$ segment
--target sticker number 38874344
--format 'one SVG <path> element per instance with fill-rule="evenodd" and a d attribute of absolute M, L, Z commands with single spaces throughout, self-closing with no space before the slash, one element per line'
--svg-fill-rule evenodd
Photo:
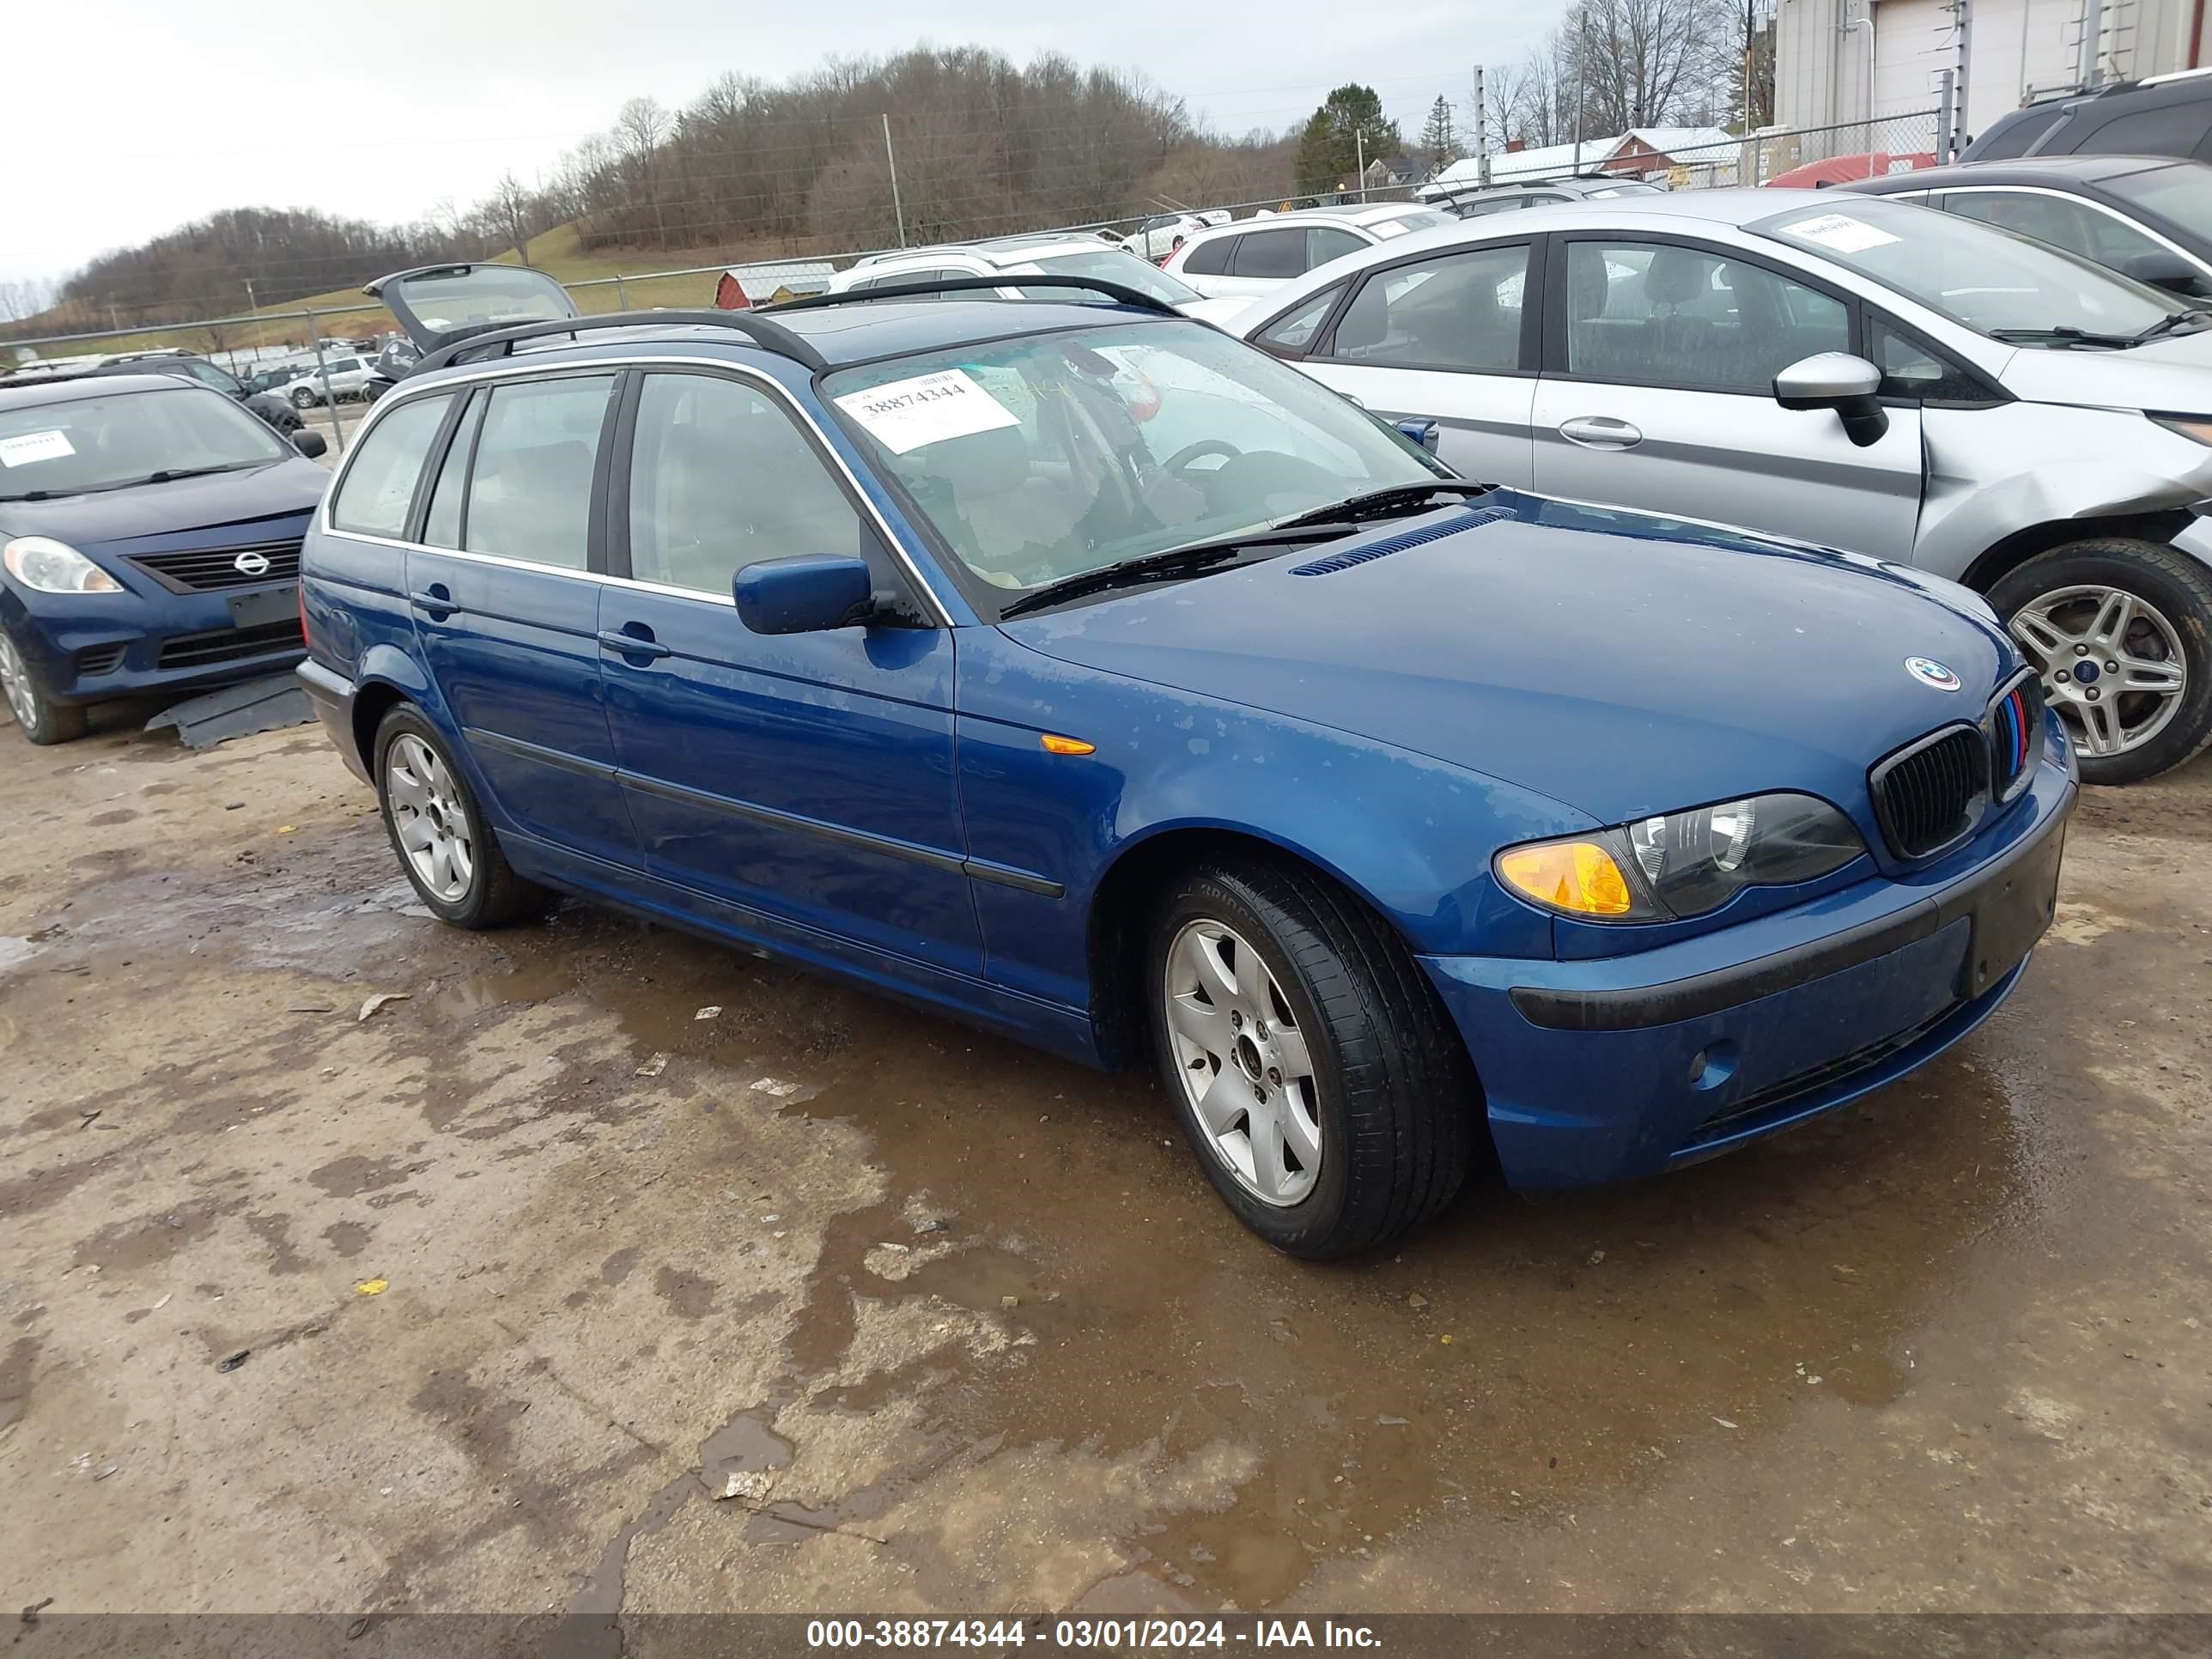
<path fill-rule="evenodd" d="M 894 381 L 868 390 L 837 397 L 835 402 L 890 451 L 902 455 L 926 445 L 1018 424 L 1018 417 L 964 371 L 956 368 Z"/>

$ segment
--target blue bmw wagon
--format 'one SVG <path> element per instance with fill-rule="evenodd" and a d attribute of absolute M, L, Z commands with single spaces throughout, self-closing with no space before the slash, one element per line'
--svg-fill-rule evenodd
<path fill-rule="evenodd" d="M 307 684 L 344 760 L 374 786 L 399 863 L 430 910 L 464 927 L 514 921 L 559 890 L 757 946 L 1095 1065 L 1156 1064 L 1206 1175 L 1242 1220 L 1281 1249 L 1318 1258 L 1370 1249 L 1437 1212 L 1487 1158 L 1527 1189 L 1616 1181 L 1693 1163 L 1832 1108 L 1921 1066 L 1990 1016 L 2050 921 L 2075 775 L 2029 670 L 1978 597 L 1902 567 L 1728 530 L 1564 502 L 1456 479 L 1389 426 L 1261 352 L 1114 285 L 1071 282 L 1067 299 L 999 302 L 952 283 L 746 313 L 574 318 L 557 290 L 471 307 L 446 272 L 416 368 L 381 399 L 306 538 Z"/>
<path fill-rule="evenodd" d="M 114 697 L 200 690 L 291 667 L 303 654 L 295 580 L 301 539 L 331 476 L 306 457 L 324 452 L 321 435 L 304 433 L 289 442 L 223 394 L 173 375 L 100 373 L 0 388 L 0 683 L 17 725 L 33 743 L 52 744 L 82 734 L 88 705 Z"/>

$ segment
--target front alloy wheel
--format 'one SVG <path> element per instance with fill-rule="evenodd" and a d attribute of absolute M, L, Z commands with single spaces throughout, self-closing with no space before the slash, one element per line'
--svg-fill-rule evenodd
<path fill-rule="evenodd" d="M 2033 559 L 1995 586 L 1990 596 L 2027 658 L 2040 672 L 2048 704 L 2058 716 L 2074 747 L 2086 780 L 2097 783 L 2131 782 L 2156 775 L 2191 757 L 2212 739 L 2212 574 L 2170 546 L 2113 538 L 2074 544 Z"/>
<path fill-rule="evenodd" d="M 35 744 L 48 745 L 80 738 L 86 731 L 87 717 L 82 707 L 54 703 L 39 684 L 36 673 L 11 636 L 0 629 L 0 693 L 3 693 L 10 713 L 27 739 Z"/>
<path fill-rule="evenodd" d="M 1482 1115 L 1480 1093 L 1461 1036 L 1401 940 L 1372 910 L 1308 866 L 1255 852 L 1189 869 L 1164 893 L 1145 945 L 1156 1054 L 1183 1130 L 1214 1190 L 1246 1225 L 1287 1254 L 1321 1260 L 1370 1249 L 1437 1213 L 1464 1184 Z"/>
<path fill-rule="evenodd" d="M 295 389 L 290 395 L 290 401 L 295 408 L 302 410 L 311 410 L 317 401 L 316 395 L 305 386 Z"/>

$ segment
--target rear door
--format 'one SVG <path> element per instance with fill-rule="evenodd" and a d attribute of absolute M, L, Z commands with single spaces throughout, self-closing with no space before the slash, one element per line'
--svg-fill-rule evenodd
<path fill-rule="evenodd" d="M 1429 253 L 1368 269 L 1300 364 L 1306 372 L 1387 418 L 1424 417 L 1439 423 L 1438 458 L 1467 477 L 1526 488 L 1531 480 L 1530 419 L 1535 389 L 1536 319 L 1528 307 L 1540 288 L 1530 277 L 1537 247 L 1532 240 Z M 1260 342 L 1275 349 L 1280 324 Z"/>
<path fill-rule="evenodd" d="M 588 370 L 499 380 L 477 389 L 453 422 L 428 503 L 419 543 L 406 554 L 406 586 L 423 658 L 498 809 L 522 833 L 616 864 L 635 864 L 637 844 L 615 775 L 616 757 L 604 707 L 597 629 L 604 543 L 599 526 L 605 483 L 601 461 L 616 408 L 617 374 Z"/>
<path fill-rule="evenodd" d="M 753 634 L 738 619 L 732 579 L 753 562 L 806 554 L 858 555 L 871 562 L 879 591 L 902 594 L 919 620 L 927 612 L 861 508 L 777 388 L 742 373 L 667 370 L 641 374 L 624 422 L 624 459 L 610 510 L 614 580 L 605 589 L 598 621 L 615 748 L 649 872 L 726 902 L 822 934 L 967 974 L 981 971 L 982 946 L 967 877 L 953 769 L 953 633 L 934 626 L 854 628 L 777 637 Z"/>
<path fill-rule="evenodd" d="M 1858 352 L 1850 301 L 1807 280 L 1731 249 L 1670 240 L 1581 234 L 1553 240 L 1543 376 L 1535 387 L 1534 487 L 1547 494 L 1747 526 L 1909 561 L 1923 486 L 1920 410 L 1893 405 L 1886 434 L 1869 447 L 1853 446 L 1832 410 L 1786 411 L 1774 401 L 1771 383 L 1780 368 L 1816 352 Z"/>

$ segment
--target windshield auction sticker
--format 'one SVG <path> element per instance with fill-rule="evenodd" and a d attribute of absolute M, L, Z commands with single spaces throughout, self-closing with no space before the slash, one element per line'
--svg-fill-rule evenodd
<path fill-rule="evenodd" d="M 0 441 L 0 465 L 11 468 L 40 461 L 68 458 L 76 453 L 66 434 L 59 429 L 27 434 Z"/>
<path fill-rule="evenodd" d="M 964 371 L 957 368 L 890 382 L 869 390 L 840 396 L 835 401 L 893 453 L 902 454 L 935 442 L 1020 424 L 1017 417 Z"/>
<path fill-rule="evenodd" d="M 1790 236 L 1841 253 L 1856 253 L 1897 242 L 1899 238 L 1843 213 L 1829 213 L 1780 228 Z"/>

